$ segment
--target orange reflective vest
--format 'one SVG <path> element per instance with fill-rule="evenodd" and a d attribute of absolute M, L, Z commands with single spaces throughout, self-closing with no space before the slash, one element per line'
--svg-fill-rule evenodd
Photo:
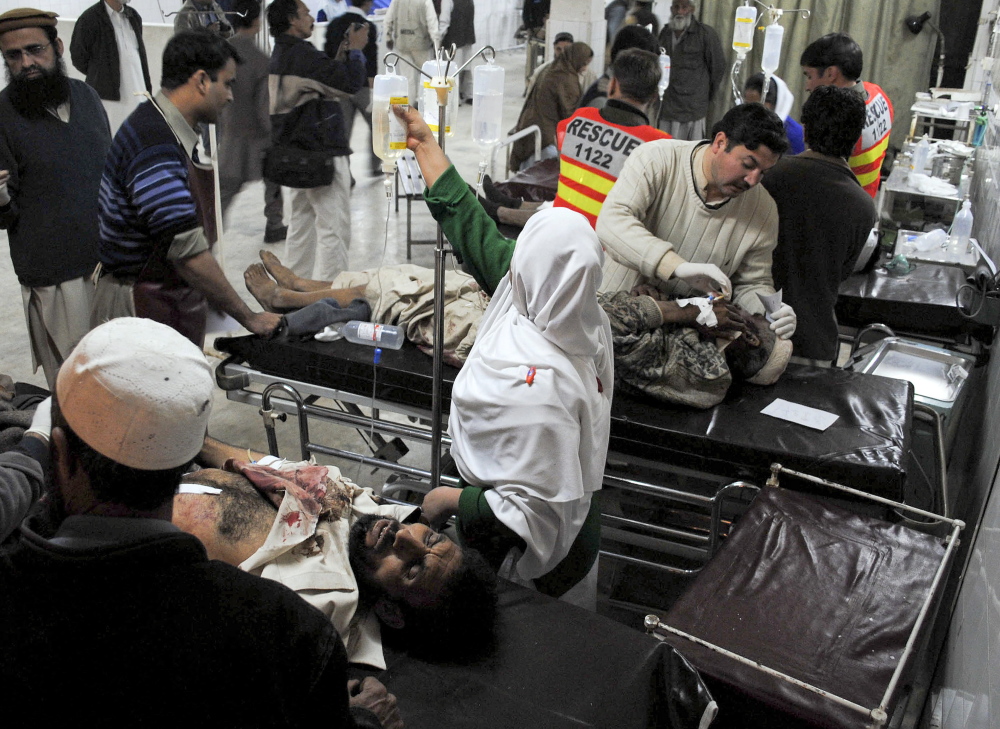
<path fill-rule="evenodd" d="M 598 109 L 591 107 L 583 107 L 557 125 L 557 143 L 560 149 L 560 173 L 554 206 L 568 208 L 583 214 L 595 227 L 598 214 L 609 191 L 618 178 L 625 161 L 634 149 L 644 142 L 671 138 L 667 133 L 648 125 L 628 126 L 617 125 L 603 119 Z"/>
<path fill-rule="evenodd" d="M 893 117 L 893 108 L 887 95 L 878 85 L 868 82 L 863 82 L 868 95 L 866 103 L 866 118 L 862 133 L 852 152 L 849 162 L 850 166 L 864 189 L 874 198 L 880 185 L 880 173 L 889 140 Z"/>

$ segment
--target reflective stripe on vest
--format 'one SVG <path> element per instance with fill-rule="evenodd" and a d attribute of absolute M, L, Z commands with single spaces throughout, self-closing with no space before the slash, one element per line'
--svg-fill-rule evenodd
<path fill-rule="evenodd" d="M 893 117 L 893 108 L 887 96 L 880 87 L 873 83 L 863 82 L 868 95 L 866 106 L 866 117 L 861 136 L 856 144 L 849 161 L 851 167 L 862 186 L 874 198 L 879 187 L 881 169 L 889 140 Z"/>
<path fill-rule="evenodd" d="M 646 141 L 670 138 L 667 134 L 648 125 L 620 126 L 604 120 L 597 109 L 585 106 L 557 126 L 557 138 L 560 142 L 560 173 L 557 193 L 554 206 L 572 209 L 586 216 L 593 227 L 608 192 L 620 174 L 625 161 L 634 149 Z"/>

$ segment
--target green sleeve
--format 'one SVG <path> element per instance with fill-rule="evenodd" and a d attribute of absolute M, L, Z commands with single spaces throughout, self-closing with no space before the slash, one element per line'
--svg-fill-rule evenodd
<path fill-rule="evenodd" d="M 496 518 L 485 497 L 486 489 L 465 485 L 460 496 L 457 529 L 460 542 L 463 546 L 475 549 L 482 553 L 494 570 L 499 568 L 510 549 L 516 547 L 524 550 L 526 546 L 525 541 Z"/>
<path fill-rule="evenodd" d="M 431 187 L 424 192 L 424 198 L 432 215 L 441 226 L 445 235 L 463 261 L 466 268 L 484 290 L 491 295 L 508 271 L 516 242 L 501 235 L 494 221 L 488 216 L 454 166 L 450 166 Z"/>

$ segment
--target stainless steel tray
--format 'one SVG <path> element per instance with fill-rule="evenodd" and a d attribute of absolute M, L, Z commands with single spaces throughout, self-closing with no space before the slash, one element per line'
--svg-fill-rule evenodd
<path fill-rule="evenodd" d="M 854 370 L 908 381 L 913 383 L 917 400 L 947 408 L 953 405 L 974 366 L 974 359 L 962 354 L 904 339 L 888 337 L 873 345 L 871 351 L 860 358 Z"/>

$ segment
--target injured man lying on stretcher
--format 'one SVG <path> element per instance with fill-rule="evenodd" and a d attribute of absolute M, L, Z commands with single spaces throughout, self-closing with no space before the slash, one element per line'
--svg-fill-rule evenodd
<path fill-rule="evenodd" d="M 665 402 L 707 409 L 721 402 L 734 379 L 765 385 L 773 384 L 783 372 L 791 354 L 791 343 L 775 337 L 763 315 L 752 315 L 736 305 L 717 297 L 709 306 L 716 323 L 705 322 L 705 300 L 669 300 L 653 286 L 639 286 L 631 292 L 599 293 L 598 300 L 611 322 L 615 362 L 615 385 L 623 391 L 648 395 Z M 410 264 L 388 266 L 357 272 L 344 272 L 331 282 L 299 278 L 272 253 L 261 250 L 262 264 L 252 264 L 243 274 L 248 290 L 268 312 L 289 313 L 332 299 L 340 307 L 358 306 L 359 299 L 368 304 L 371 321 L 402 326 L 408 339 L 429 354 L 433 345 L 433 270 Z M 448 363 L 461 368 L 474 344 L 480 321 L 490 300 L 473 277 L 457 270 L 445 272 L 445 358 Z M 489 245 L 490 241 L 465 241 L 464 246 Z"/>
<path fill-rule="evenodd" d="M 386 668 L 381 645 L 382 636 L 405 650 L 433 658 L 439 652 L 446 652 L 451 660 L 476 654 L 490 648 L 496 612 L 496 577 L 479 552 L 464 548 L 419 521 L 420 508 L 383 503 L 371 489 L 361 488 L 342 476 L 336 467 L 286 461 L 261 454 L 257 461 L 242 460 L 249 454 L 208 438 L 203 453 L 205 463 L 226 466 L 195 471 L 185 476 L 173 505 L 173 524 L 202 540 L 210 557 L 284 584 L 328 616 L 344 641 L 350 662 Z"/>

